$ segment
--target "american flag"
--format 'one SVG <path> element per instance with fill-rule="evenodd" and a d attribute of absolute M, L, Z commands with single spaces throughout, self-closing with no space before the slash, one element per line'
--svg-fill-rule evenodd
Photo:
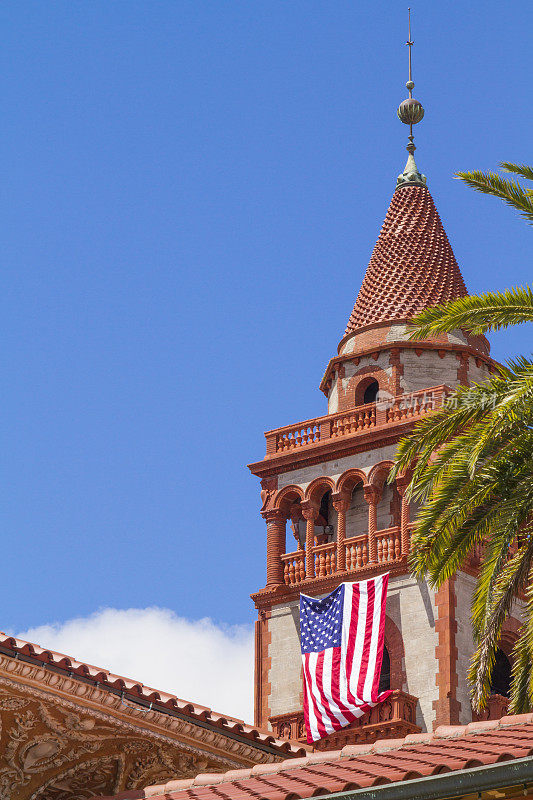
<path fill-rule="evenodd" d="M 300 598 L 300 624 L 304 695 L 304 712 L 308 743 L 312 743 L 350 724 L 388 696 L 389 691 L 378 694 L 379 681 L 383 654 L 385 611 L 389 573 L 357 583 L 343 583 L 324 599 L 315 599 L 302 594 Z"/>

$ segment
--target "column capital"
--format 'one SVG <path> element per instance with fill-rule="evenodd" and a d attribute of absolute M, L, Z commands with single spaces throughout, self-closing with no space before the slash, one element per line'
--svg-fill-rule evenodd
<path fill-rule="evenodd" d="M 276 522 L 285 523 L 286 519 L 286 514 L 279 509 L 269 509 L 262 512 L 261 511 L 261 515 L 265 520 L 267 524 Z"/>
<path fill-rule="evenodd" d="M 316 520 L 319 515 L 319 506 L 308 500 L 301 503 L 301 508 L 303 517 L 308 521 L 312 520 Z"/>
<path fill-rule="evenodd" d="M 343 493 L 340 492 L 332 494 L 332 502 L 334 509 L 338 512 L 345 512 L 350 508 L 351 498 Z"/>
<path fill-rule="evenodd" d="M 403 498 L 410 483 L 412 478 L 412 474 L 404 474 L 397 477 L 395 482 L 398 493 Z"/>
<path fill-rule="evenodd" d="M 381 498 L 382 494 L 382 489 L 372 484 L 366 484 L 363 486 L 364 494 L 364 499 L 369 505 L 373 504 L 377 504 Z"/>
<path fill-rule="evenodd" d="M 300 503 L 293 503 L 290 507 L 289 512 L 289 516 L 293 521 L 301 519 L 302 516 L 301 505 Z"/>

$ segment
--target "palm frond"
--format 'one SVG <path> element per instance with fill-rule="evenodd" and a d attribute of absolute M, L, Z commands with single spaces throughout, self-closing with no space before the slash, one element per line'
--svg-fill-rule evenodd
<path fill-rule="evenodd" d="M 533 197 L 516 181 L 503 178 L 499 175 L 490 171 L 485 173 L 478 170 L 467 172 L 460 172 L 456 173 L 456 177 L 463 181 L 470 187 L 480 192 L 498 197 L 517 210 L 527 220 L 533 223 Z"/>
<path fill-rule="evenodd" d="M 533 706 L 533 588 L 531 581 L 526 591 L 526 618 L 520 634 L 512 652 L 513 664 L 512 668 L 511 699 L 508 711 L 513 714 L 528 712 Z"/>
<path fill-rule="evenodd" d="M 491 587 L 493 593 L 491 598 L 486 601 L 488 613 L 478 645 L 472 659 L 468 676 L 472 687 L 472 696 L 474 707 L 478 710 L 484 707 L 490 693 L 490 679 L 503 624 L 510 612 L 519 591 L 525 588 L 531 568 L 533 553 L 533 545 L 529 543 L 520 549 L 500 573 L 496 582 Z M 499 563 L 499 557 L 494 563 Z"/>
<path fill-rule="evenodd" d="M 499 165 L 503 171 L 519 175 L 529 180 L 533 180 L 533 167 L 528 165 L 522 164 L 518 164 L 510 162 L 503 162 Z"/>
<path fill-rule="evenodd" d="M 479 335 L 492 330 L 497 330 L 521 323 L 533 321 L 533 290 L 529 287 L 517 287 L 503 292 L 491 292 L 476 296 L 468 296 L 426 309 L 416 316 L 410 323 L 410 339 L 422 339 L 431 336 L 460 329 Z"/>

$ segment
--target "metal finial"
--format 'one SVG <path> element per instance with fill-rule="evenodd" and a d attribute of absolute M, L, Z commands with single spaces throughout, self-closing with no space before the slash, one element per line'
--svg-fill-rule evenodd
<path fill-rule="evenodd" d="M 409 98 L 412 98 L 412 90 L 414 87 L 414 83 L 412 80 L 412 47 L 414 43 L 411 39 L 411 10 L 412 9 L 408 8 L 408 40 L 406 44 L 409 48 L 409 77 L 406 86 L 409 92 Z"/>
<path fill-rule="evenodd" d="M 421 121 L 424 116 L 424 110 L 421 104 L 417 100 L 412 97 L 412 90 L 415 84 L 412 79 L 412 47 L 414 43 L 411 34 L 411 10 L 409 7 L 408 12 L 408 38 L 406 45 L 409 49 L 408 63 L 409 69 L 408 80 L 406 84 L 409 93 L 409 97 L 401 103 L 397 111 L 397 115 L 402 122 L 410 126 L 407 149 L 409 156 L 404 173 L 398 177 L 398 185 L 402 185 L 406 183 L 415 183 L 425 185 L 426 178 L 418 172 L 414 158 L 414 152 L 416 148 L 414 144 L 413 125 Z"/>

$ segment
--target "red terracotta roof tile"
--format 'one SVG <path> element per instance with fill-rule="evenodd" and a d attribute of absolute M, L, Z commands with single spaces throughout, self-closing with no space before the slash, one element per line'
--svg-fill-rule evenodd
<path fill-rule="evenodd" d="M 467 295 L 467 289 L 433 200 L 426 187 L 413 185 L 397 189 L 393 196 L 346 329 L 345 335 L 372 323 L 410 318 L 425 308 Z"/>
<path fill-rule="evenodd" d="M 218 776 L 206 775 L 187 781 L 173 781 L 141 790 L 132 796 L 140 799 L 149 797 L 155 800 L 285 800 L 310 797 L 432 776 L 437 774 L 485 766 L 533 755 L 533 714 L 505 717 L 498 721 L 474 723 L 464 726 L 442 726 L 432 734 L 409 735 L 401 740 L 380 740 L 371 745 L 349 745 L 338 751 L 313 753 L 304 758 L 288 760 L 275 765 L 258 765 L 252 769 L 236 770 Z M 132 795 L 124 794 L 102 800 L 120 800 Z"/>
<path fill-rule="evenodd" d="M 310 751 L 310 747 L 299 743 L 276 739 L 271 732 L 258 729 L 241 720 L 217 713 L 207 707 L 180 699 L 174 695 L 156 690 L 141 683 L 112 673 L 104 669 L 78 661 L 64 654 L 45 649 L 36 644 L 24 641 L 0 632 L 0 651 L 15 656 L 51 665 L 57 670 L 61 670 L 70 675 L 92 680 L 102 688 L 123 692 L 126 701 L 138 698 L 146 703 L 154 703 L 154 710 L 168 709 L 170 712 L 177 711 L 190 717 L 192 722 L 196 720 L 204 722 L 221 731 L 237 735 L 248 741 L 250 745 L 257 744 L 268 747 L 280 756 L 302 756 Z"/>

